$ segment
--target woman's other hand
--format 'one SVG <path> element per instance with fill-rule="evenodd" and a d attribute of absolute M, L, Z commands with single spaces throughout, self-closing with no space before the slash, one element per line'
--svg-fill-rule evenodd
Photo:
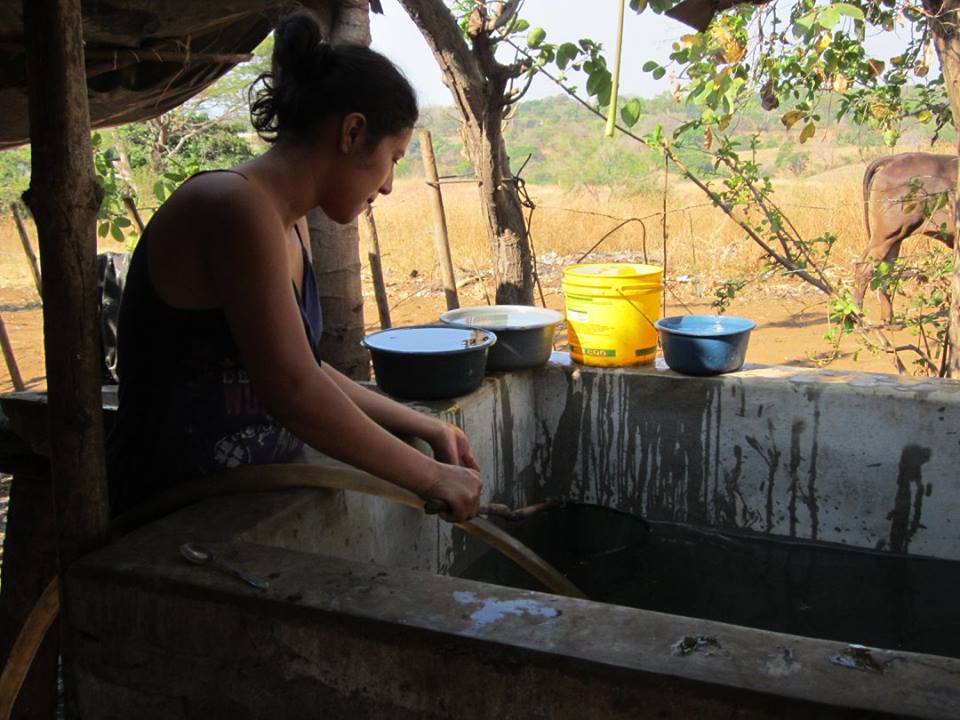
<path fill-rule="evenodd" d="M 440 513 L 440 517 L 449 522 L 454 523 L 464 522 L 476 516 L 479 509 L 482 484 L 479 471 L 475 468 L 436 462 L 437 480 L 420 496 L 425 500 L 438 500 L 445 504 L 449 511 Z"/>
<path fill-rule="evenodd" d="M 442 463 L 465 466 L 479 472 L 480 467 L 474 455 L 468 439 L 463 430 L 456 426 L 439 420 L 438 425 L 429 437 L 424 438 L 432 448 L 435 459 Z"/>

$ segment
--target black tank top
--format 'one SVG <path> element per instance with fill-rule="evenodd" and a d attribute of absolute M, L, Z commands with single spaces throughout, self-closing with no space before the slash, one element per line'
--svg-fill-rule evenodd
<path fill-rule="evenodd" d="M 286 462 L 296 455 L 304 443 L 274 420 L 260 407 L 222 309 L 199 310 L 174 308 L 161 299 L 150 282 L 148 262 L 149 226 L 133 253 L 122 298 L 118 330 L 119 410 L 108 443 L 108 470 L 113 514 L 120 513 L 176 484 L 242 465 Z M 322 319 L 318 290 L 303 240 L 297 227 L 303 260 L 302 290 L 297 299 L 307 337 L 318 364 Z"/>

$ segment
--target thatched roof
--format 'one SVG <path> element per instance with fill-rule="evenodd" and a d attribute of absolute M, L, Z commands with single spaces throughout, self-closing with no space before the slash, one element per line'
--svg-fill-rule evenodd
<path fill-rule="evenodd" d="M 309 6 L 332 25 L 340 0 L 307 0 L 301 3 L 276 0 L 84 0 L 82 10 L 91 126 L 100 127 L 147 119 L 174 108 L 209 85 L 238 63 L 250 58 L 250 53 L 269 33 L 273 19 L 297 4 Z M 21 0 L 0 1 L 0 123 L 0 149 L 29 142 L 26 64 Z"/>

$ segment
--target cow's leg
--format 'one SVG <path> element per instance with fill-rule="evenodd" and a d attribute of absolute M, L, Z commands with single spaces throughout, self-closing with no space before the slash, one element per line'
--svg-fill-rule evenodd
<path fill-rule="evenodd" d="M 885 324 L 891 323 L 893 316 L 893 306 L 890 294 L 885 289 L 881 287 L 878 291 L 881 321 Z M 898 258 L 900 253 L 902 242 L 902 238 L 890 243 L 880 261 L 894 263 Z"/>
<path fill-rule="evenodd" d="M 858 309 L 862 315 L 863 309 L 863 303 L 867 287 L 872 271 L 873 264 L 870 259 L 875 256 L 874 246 L 872 242 L 868 242 L 867 247 L 858 260 L 854 262 L 854 300 Z"/>
<path fill-rule="evenodd" d="M 863 302 L 869 282 L 878 263 L 891 258 L 895 259 L 899 256 L 900 246 L 905 235 L 901 228 L 893 236 L 884 238 L 877 242 L 870 242 L 855 265 L 854 278 L 854 300 L 862 314 L 863 308 Z M 892 303 L 890 297 L 880 290 L 881 320 L 886 323 L 892 319 Z"/>

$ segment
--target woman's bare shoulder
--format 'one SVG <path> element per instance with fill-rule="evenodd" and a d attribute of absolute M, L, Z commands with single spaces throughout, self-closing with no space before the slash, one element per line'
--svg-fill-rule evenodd
<path fill-rule="evenodd" d="M 262 191 L 243 176 L 233 172 L 210 172 L 194 177 L 182 185 L 158 211 L 156 219 L 162 226 L 177 227 L 187 235 L 198 233 L 205 235 L 215 231 L 219 234 L 229 231 L 257 227 L 266 219 L 274 219 L 276 211 Z"/>
<path fill-rule="evenodd" d="M 151 278 L 158 293 L 167 303 L 179 307 L 210 307 L 224 305 L 223 288 L 234 277 L 245 277 L 274 266 L 281 267 L 285 259 L 281 243 L 274 242 L 280 225 L 275 209 L 256 187 L 239 175 L 219 172 L 201 175 L 186 182 L 164 203 L 151 220 L 149 253 Z"/>

